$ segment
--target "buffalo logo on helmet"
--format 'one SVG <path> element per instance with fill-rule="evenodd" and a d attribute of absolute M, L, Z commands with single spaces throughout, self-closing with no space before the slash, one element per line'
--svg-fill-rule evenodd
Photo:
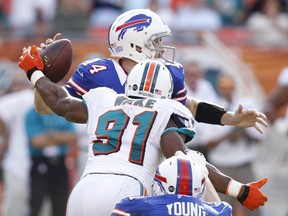
<path fill-rule="evenodd" d="M 150 26 L 152 19 L 151 17 L 147 16 L 144 14 L 139 14 L 132 17 L 123 24 L 119 26 L 116 28 L 116 32 L 120 31 L 120 33 L 118 37 L 118 41 L 123 38 L 125 34 L 128 29 L 132 29 L 137 32 L 142 31 L 149 26 Z"/>

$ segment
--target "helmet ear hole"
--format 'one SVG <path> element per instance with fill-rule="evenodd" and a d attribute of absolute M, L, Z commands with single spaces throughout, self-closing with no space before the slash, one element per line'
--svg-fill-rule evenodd
<path fill-rule="evenodd" d="M 138 46 L 136 46 L 136 50 L 138 53 L 142 53 L 142 48 Z"/>
<path fill-rule="evenodd" d="M 169 192 L 174 193 L 175 191 L 175 187 L 171 185 L 168 187 Z"/>

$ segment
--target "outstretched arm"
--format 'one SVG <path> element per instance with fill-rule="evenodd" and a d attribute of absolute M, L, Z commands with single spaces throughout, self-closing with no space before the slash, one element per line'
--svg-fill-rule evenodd
<path fill-rule="evenodd" d="M 69 95 L 63 87 L 51 82 L 48 78 L 44 77 L 42 77 L 35 83 L 35 87 L 43 99 L 50 109 L 58 115 L 65 117 L 68 121 L 70 121 L 78 123 L 86 123 L 88 118 L 88 114 L 86 105 L 84 104 L 82 100 L 69 96 Z"/>
<path fill-rule="evenodd" d="M 239 201 L 243 205 L 249 209 L 252 210 L 264 205 L 268 198 L 260 189 L 267 181 L 269 179 L 264 178 L 256 182 L 245 184 L 238 182 L 234 180 L 230 177 L 221 172 L 215 167 L 207 162 L 204 156 L 199 152 L 193 151 L 187 148 L 184 143 L 185 135 L 179 133 L 175 131 L 171 130 L 161 136 L 161 148 L 163 153 L 166 158 L 173 156 L 177 151 L 181 151 L 194 160 L 200 167 L 205 176 L 210 179 L 217 192 L 228 195 L 233 197 L 237 197 Z M 171 118 L 167 125 L 167 128 L 175 128 L 179 127 Z"/>
<path fill-rule="evenodd" d="M 260 190 L 263 185 L 268 181 L 267 177 L 261 179 L 255 182 L 252 182 L 247 184 L 243 184 L 234 180 L 230 177 L 220 172 L 217 168 L 212 165 L 208 163 L 206 164 L 207 168 L 209 172 L 209 179 L 210 177 L 212 183 L 215 188 L 219 193 L 226 194 L 233 197 L 236 197 L 240 203 L 250 210 L 254 210 L 261 206 L 265 205 L 265 204 L 268 200 L 268 196 L 266 195 Z"/>
<path fill-rule="evenodd" d="M 205 123 L 223 125 L 227 125 L 234 126 L 242 128 L 254 127 L 262 135 L 263 131 L 259 125 L 266 127 L 268 127 L 265 114 L 253 109 L 243 109 L 243 105 L 239 105 L 238 109 L 235 112 L 231 111 L 226 111 L 221 107 L 217 105 L 198 101 L 190 97 L 187 97 L 187 107 L 192 113 L 196 120 L 196 121 Z"/>
<path fill-rule="evenodd" d="M 80 123 L 86 123 L 88 116 L 88 112 L 86 107 L 82 100 L 70 97 L 66 91 L 63 87 L 52 82 L 46 77 L 44 75 L 41 70 L 44 68 L 41 56 L 37 50 L 36 46 L 31 46 L 33 47 L 24 48 L 22 55 L 19 59 L 18 66 L 25 71 L 28 78 L 34 85 L 34 86 L 50 109 L 58 115 L 65 117 L 69 121 Z"/>
<path fill-rule="evenodd" d="M 253 127 L 258 131 L 263 134 L 263 131 L 259 125 L 259 124 L 265 127 L 268 127 L 265 114 L 262 113 L 257 111 L 258 110 L 250 109 L 244 110 L 242 105 L 239 105 L 237 110 L 234 112 L 227 112 L 222 116 L 221 123 L 224 125 L 229 125 L 238 127 L 243 128 Z"/>
<path fill-rule="evenodd" d="M 254 210 L 261 206 L 265 205 L 269 197 L 263 193 L 260 189 L 268 180 L 268 178 L 264 178 L 256 182 L 252 182 L 247 184 L 241 183 L 234 180 L 220 171 L 215 167 L 207 162 L 204 156 L 199 152 L 193 151 L 189 149 L 185 150 L 186 155 L 194 160 L 201 168 L 203 172 L 209 173 L 208 176 L 217 192 L 219 193 L 226 194 L 233 197 L 236 197 L 240 203 L 250 210 Z"/>

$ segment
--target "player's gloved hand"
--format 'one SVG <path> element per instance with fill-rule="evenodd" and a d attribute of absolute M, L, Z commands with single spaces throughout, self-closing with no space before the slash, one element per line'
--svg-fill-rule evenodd
<path fill-rule="evenodd" d="M 41 70 L 41 72 L 44 68 L 44 64 L 40 55 L 40 54 L 35 45 L 31 46 L 33 47 L 24 48 L 22 54 L 22 55 L 19 59 L 18 66 L 25 71 L 28 78 L 30 81 L 32 74 L 37 70 Z"/>
<path fill-rule="evenodd" d="M 245 185 L 244 186 L 244 192 L 237 198 L 240 203 L 247 208 L 252 211 L 256 209 L 260 206 L 263 206 L 268 199 L 268 196 L 263 193 L 260 189 L 268 180 L 268 178 L 266 177 L 258 181 L 249 183 Z"/>

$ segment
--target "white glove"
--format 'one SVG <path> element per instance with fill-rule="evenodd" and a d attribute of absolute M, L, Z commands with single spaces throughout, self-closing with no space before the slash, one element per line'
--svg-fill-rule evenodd
<path fill-rule="evenodd" d="M 206 159 L 203 154 L 197 151 L 192 150 L 188 149 L 185 149 L 184 151 L 188 157 L 192 159 L 194 161 L 200 166 L 201 170 L 203 173 L 206 179 L 207 178 L 208 178 L 209 173 L 207 168 L 206 165 Z M 177 151 L 175 154 L 176 155 Z"/>

